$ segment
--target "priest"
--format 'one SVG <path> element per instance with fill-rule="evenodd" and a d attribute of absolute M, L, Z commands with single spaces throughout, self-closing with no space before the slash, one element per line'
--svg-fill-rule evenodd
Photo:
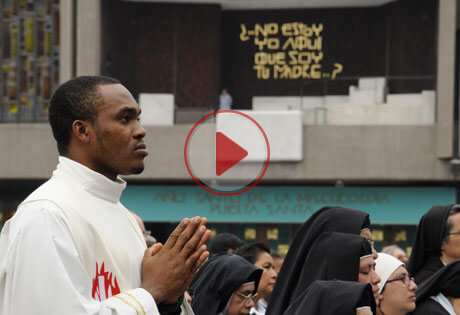
<path fill-rule="evenodd" d="M 37 315 L 110 314 L 193 314 L 183 295 L 196 271 L 209 255 L 204 244 L 211 233 L 205 228 L 206 218 L 183 219 L 164 245 L 159 244 L 147 249 L 139 227 L 131 214 L 119 201 L 126 183 L 119 175 L 138 174 L 144 170 L 144 158 L 149 154 L 143 140 L 147 132 L 139 123 L 140 108 L 129 91 L 115 79 L 97 76 L 87 76 L 73 79 L 60 86 L 53 95 L 49 110 L 49 119 L 59 153 L 59 163 L 51 178 L 36 190 L 20 204 L 14 217 L 5 224 L 0 239 L 0 314 L 7 315 L 33 314 Z"/>

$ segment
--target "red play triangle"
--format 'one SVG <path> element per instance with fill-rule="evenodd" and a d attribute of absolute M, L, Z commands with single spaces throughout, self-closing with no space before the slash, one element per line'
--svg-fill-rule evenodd
<path fill-rule="evenodd" d="M 225 135 L 221 132 L 216 132 L 216 175 L 219 176 L 238 163 L 248 155 L 248 152 Z"/>

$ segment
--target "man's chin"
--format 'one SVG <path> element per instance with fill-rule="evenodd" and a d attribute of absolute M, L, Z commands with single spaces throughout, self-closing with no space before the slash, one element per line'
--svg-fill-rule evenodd
<path fill-rule="evenodd" d="M 136 167 L 132 169 L 131 168 L 130 174 L 138 174 L 142 173 L 145 167 L 143 164 L 142 166 Z"/>

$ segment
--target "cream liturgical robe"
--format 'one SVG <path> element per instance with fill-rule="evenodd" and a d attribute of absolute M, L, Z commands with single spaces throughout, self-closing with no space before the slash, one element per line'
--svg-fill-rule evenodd
<path fill-rule="evenodd" d="M 19 206 L 16 215 L 4 225 L 0 239 L 0 315 L 13 315 L 32 314 L 36 315 L 111 314 L 159 314 L 155 301 L 147 291 L 139 287 L 141 283 L 141 263 L 146 246 L 139 227 L 132 216 L 119 200 L 126 183 L 120 178 L 114 181 L 78 163 L 60 156 L 58 166 L 51 179 L 37 189 Z M 193 314 L 187 303 L 182 306 L 183 314 Z"/>

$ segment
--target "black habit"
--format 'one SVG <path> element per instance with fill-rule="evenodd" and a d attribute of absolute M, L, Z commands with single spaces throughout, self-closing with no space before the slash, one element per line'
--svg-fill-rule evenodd
<path fill-rule="evenodd" d="M 254 281 L 255 283 L 255 289 L 253 293 L 256 293 L 261 275 L 263 271 L 247 261 L 243 258 L 237 255 L 224 253 L 211 257 L 199 270 L 191 283 L 189 291 L 192 296 L 192 302 L 191 307 L 196 315 L 215 315 L 223 311 L 233 293 L 243 284 Z"/>
<path fill-rule="evenodd" d="M 357 307 L 369 306 L 374 314 L 376 314 L 376 306 L 371 285 L 367 283 L 362 283 L 351 281 L 342 281 L 338 280 L 326 281 L 317 280 L 292 304 L 282 315 L 355 315 Z"/>
<path fill-rule="evenodd" d="M 298 281 L 296 287 L 291 291 L 287 292 L 283 292 L 283 296 L 289 299 L 285 308 L 279 313 L 270 308 L 274 296 L 272 294 L 266 314 L 281 314 L 296 300 L 297 300 L 312 283 L 317 280 L 333 280 L 335 279 L 347 281 L 358 281 L 360 258 L 365 255 L 371 255 L 372 251 L 370 243 L 365 238 L 358 235 L 333 232 L 326 232 L 321 235 L 313 244 L 305 260 L 297 267 L 301 270 L 297 274 Z"/>
<path fill-rule="evenodd" d="M 417 305 L 416 310 L 409 314 L 416 315 L 449 315 L 449 313 L 437 302 L 430 298 L 420 303 L 420 305 Z"/>
<path fill-rule="evenodd" d="M 453 205 L 438 205 L 431 208 L 421 219 L 417 229 L 414 244 L 408 266 L 408 271 L 415 279 L 415 281 L 418 285 L 445 265 L 440 260 L 442 237 L 449 210 Z"/>
<path fill-rule="evenodd" d="M 441 293 L 448 297 L 460 298 L 460 259 L 443 267 L 432 275 L 419 285 L 415 293 L 416 295 L 416 310 L 410 314 L 416 315 L 429 314 L 448 314 L 448 312 L 437 302 L 430 298 L 431 296 L 435 296 Z"/>
<path fill-rule="evenodd" d="M 267 310 L 267 314 L 279 315 L 285 311 L 291 301 L 291 294 L 297 288 L 299 281 L 299 276 L 301 272 L 312 245 L 323 232 L 336 232 L 349 233 L 358 235 L 363 228 L 370 228 L 370 222 L 368 214 L 357 210 L 339 207 L 324 207 L 312 215 L 300 228 L 292 242 L 279 274 L 273 291 L 271 296 L 269 305 Z"/>

